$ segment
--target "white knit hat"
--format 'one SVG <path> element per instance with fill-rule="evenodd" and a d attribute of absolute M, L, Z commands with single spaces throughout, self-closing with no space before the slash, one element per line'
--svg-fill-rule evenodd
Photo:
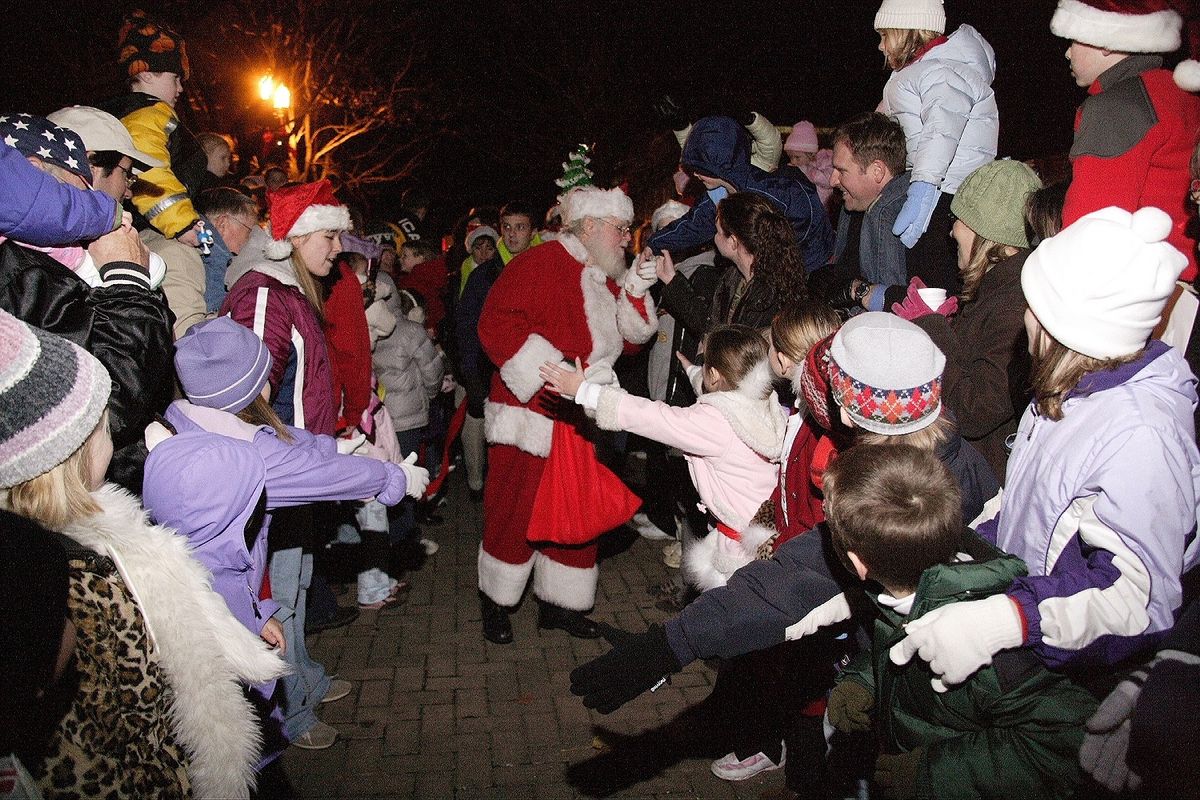
<path fill-rule="evenodd" d="M 1028 305 L 1045 329 L 1062 344 L 1086 356 L 1101 359 L 1129 356 L 1142 348 L 1160 319 L 1165 303 L 1174 290 L 1175 283 L 1187 263 L 1187 258 L 1166 240 L 1172 229 L 1172 218 L 1159 208 L 1147 207 L 1132 213 L 1113 206 L 1084 216 L 1052 238 L 1043 241 L 1028 258 L 1022 272 L 1022 285 Z"/>
<path fill-rule="evenodd" d="M 606 190 L 590 186 L 573 188 L 561 196 L 558 201 L 564 226 L 569 225 L 586 217 L 600 218 L 611 217 L 627 222 L 632 222 L 634 215 L 632 202 L 621 189 L 615 188 Z"/>
<path fill-rule="evenodd" d="M 946 25 L 946 16 L 942 0 L 883 0 L 874 22 L 874 30 L 893 29 L 930 30 L 939 33 L 944 33 Z"/>

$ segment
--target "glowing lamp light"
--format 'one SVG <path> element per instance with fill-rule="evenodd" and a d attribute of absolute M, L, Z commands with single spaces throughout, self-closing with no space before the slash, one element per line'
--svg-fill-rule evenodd
<path fill-rule="evenodd" d="M 269 75 L 265 75 L 258 81 L 258 86 L 260 98 L 265 101 L 271 101 L 275 90 L 273 78 Z"/>
<path fill-rule="evenodd" d="M 273 107 L 280 110 L 290 108 L 290 91 L 284 84 L 279 84 L 274 90 L 272 97 Z"/>

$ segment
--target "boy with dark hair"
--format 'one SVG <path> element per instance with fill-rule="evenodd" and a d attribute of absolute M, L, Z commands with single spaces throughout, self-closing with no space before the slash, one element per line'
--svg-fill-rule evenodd
<path fill-rule="evenodd" d="M 935 455 L 906 445 L 861 445 L 841 453 L 824 474 L 825 512 L 834 552 L 860 579 L 878 584 L 867 591 L 877 609 L 870 651 L 861 653 L 842 673 L 829 701 L 828 718 L 835 730 L 845 734 L 876 730 L 883 750 L 875 764 L 873 782 L 882 796 L 890 798 L 1019 796 L 1024 799 L 1067 797 L 1080 779 L 1076 760 L 1085 722 L 1096 706 L 1093 697 L 1063 677 L 1047 670 L 1029 649 L 1006 650 L 962 685 L 948 692 L 932 684 L 930 666 L 918 661 L 896 666 L 889 658 L 890 647 L 905 636 L 904 625 L 943 605 L 1004 592 L 1027 569 L 1019 559 L 1002 553 L 963 527 L 958 485 Z"/>

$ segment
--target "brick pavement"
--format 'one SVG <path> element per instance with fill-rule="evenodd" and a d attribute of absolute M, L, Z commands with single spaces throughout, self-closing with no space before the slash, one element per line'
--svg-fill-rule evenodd
<path fill-rule="evenodd" d="M 442 546 L 420 571 L 406 576 L 414 586 L 406 605 L 381 612 L 364 612 L 353 625 L 309 637 L 309 650 L 331 670 L 356 685 L 348 698 L 321 707 L 320 717 L 343 734 L 333 747 L 323 751 L 288 750 L 281 766 L 301 798 L 496 798 L 545 800 L 602 796 L 626 798 L 756 798 L 763 789 L 782 785 L 782 770 L 739 783 L 722 782 L 710 774 L 712 729 L 697 712 L 683 712 L 709 695 L 715 672 L 704 663 L 694 663 L 653 695 L 643 696 L 608 717 L 590 712 L 568 691 L 570 669 L 605 650 L 603 641 L 576 641 L 560 631 L 540 632 L 536 627 L 536 604 L 530 595 L 513 618 L 515 643 L 502 647 L 482 640 L 475 572 L 482 509 L 467 500 L 465 490 L 457 480 L 452 486 L 442 525 L 425 529 Z M 663 581 L 669 572 L 660 562 L 661 545 L 631 535 L 615 537 L 606 549 L 617 551 L 602 562 L 595 618 L 635 632 L 665 618 L 645 589 Z M 596 736 L 610 747 L 607 752 L 595 748 Z M 353 591 L 340 600 L 353 602 Z"/>

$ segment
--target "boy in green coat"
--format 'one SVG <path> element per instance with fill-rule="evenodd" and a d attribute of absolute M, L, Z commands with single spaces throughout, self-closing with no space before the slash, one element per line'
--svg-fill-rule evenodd
<path fill-rule="evenodd" d="M 946 690 L 921 660 L 898 666 L 889 659 L 889 648 L 904 636 L 904 624 L 946 604 L 1004 592 L 1015 577 L 1027 574 L 1024 563 L 978 538 L 962 524 L 958 487 L 948 471 L 932 454 L 904 445 L 859 445 L 839 455 L 824 475 L 826 518 L 835 551 L 850 570 L 871 584 L 867 594 L 877 607 L 871 647 L 843 671 L 829 701 L 828 720 L 841 733 L 874 731 L 881 750 L 873 772 L 874 795 L 889 798 L 1059 798 L 1069 796 L 1079 781 L 1077 758 L 1085 723 L 1097 705 L 1093 697 L 1061 675 L 1049 672 L 1028 649 L 1006 650 L 964 683 Z"/>

